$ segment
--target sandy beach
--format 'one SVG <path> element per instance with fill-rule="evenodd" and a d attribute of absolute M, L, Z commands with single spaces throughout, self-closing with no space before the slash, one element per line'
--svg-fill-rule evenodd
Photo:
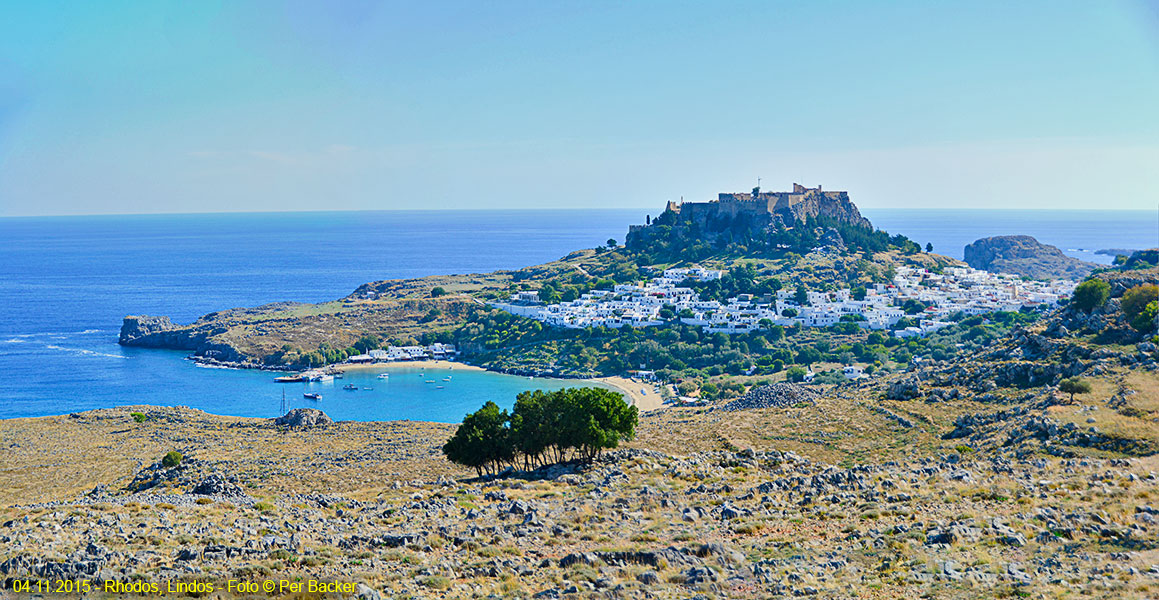
<path fill-rule="evenodd" d="M 391 368 L 438 369 L 447 369 L 469 371 L 487 371 L 484 368 L 459 362 L 440 360 L 417 360 L 415 361 L 404 361 L 352 364 L 342 364 L 334 365 L 335 369 L 343 372 L 352 371 L 382 371 Z"/>
<path fill-rule="evenodd" d="M 659 394 L 655 392 L 651 383 L 631 380 L 623 377 L 592 378 L 590 381 L 598 381 L 615 388 L 624 394 L 627 399 L 642 412 L 657 410 L 663 407 L 663 403 Z M 647 389 L 646 394 L 640 392 Z"/>

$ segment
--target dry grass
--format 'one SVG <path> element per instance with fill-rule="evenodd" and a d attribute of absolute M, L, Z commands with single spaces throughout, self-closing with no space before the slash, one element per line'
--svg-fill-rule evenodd
<path fill-rule="evenodd" d="M 114 489 L 126 487 L 140 467 L 156 463 L 168 450 L 179 449 L 194 464 L 209 470 L 220 470 L 237 476 L 253 496 L 297 492 L 339 493 L 355 497 L 373 493 L 394 480 L 465 474 L 442 458 L 438 448 L 453 431 L 454 425 L 416 422 L 342 422 L 324 429 L 305 431 L 281 431 L 268 420 L 218 416 L 183 408 L 127 407 L 62 416 L 0 421 L 0 445 L 7 450 L 0 454 L 0 475 L 5 491 L 3 504 L 19 504 L 74 497 L 102 484 Z M 149 420 L 137 424 L 128 414 L 135 411 L 148 413 Z"/>

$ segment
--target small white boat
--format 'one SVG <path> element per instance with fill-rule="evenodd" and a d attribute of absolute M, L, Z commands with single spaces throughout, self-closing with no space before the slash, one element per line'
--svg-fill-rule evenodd
<path fill-rule="evenodd" d="M 390 378 L 389 377 L 389 374 L 385 373 L 384 373 L 377 375 L 377 378 L 381 380 Z"/>

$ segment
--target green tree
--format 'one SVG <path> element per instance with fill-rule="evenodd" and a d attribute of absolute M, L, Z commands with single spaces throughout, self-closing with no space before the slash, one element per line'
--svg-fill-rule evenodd
<path fill-rule="evenodd" d="M 795 291 L 794 296 L 794 300 L 798 305 L 805 306 L 809 304 L 808 299 L 807 291 L 804 285 L 798 285 Z"/>
<path fill-rule="evenodd" d="M 854 300 L 864 300 L 867 295 L 867 289 L 862 286 L 856 286 L 851 289 L 851 298 Z"/>
<path fill-rule="evenodd" d="M 615 248 L 617 245 L 617 241 L 613 238 L 609 238 L 606 243 L 607 247 L 610 248 Z"/>
<path fill-rule="evenodd" d="M 1059 385 L 1059 391 L 1070 395 L 1070 400 L 1073 404 L 1075 394 L 1085 394 L 1090 392 L 1091 388 L 1089 382 L 1077 377 L 1072 377 L 1067 379 L 1062 380 Z"/>
<path fill-rule="evenodd" d="M 538 292 L 539 299 L 546 304 L 552 304 L 559 303 L 562 298 L 561 293 L 549 283 L 546 283 Z"/>
<path fill-rule="evenodd" d="M 690 380 L 679 382 L 677 389 L 678 393 L 682 396 L 690 396 L 698 390 L 699 388 L 698 384 L 694 381 Z"/>
<path fill-rule="evenodd" d="M 933 247 L 932 243 L 928 242 L 926 245 L 926 249 L 925 247 L 927 253 L 932 253 L 933 251 Z"/>
<path fill-rule="evenodd" d="M 468 414 L 453 436 L 443 447 L 443 453 L 452 462 L 474 468 L 480 476 L 485 473 L 497 473 L 501 464 L 513 461 L 515 454 L 515 447 L 510 433 L 509 416 L 506 410 L 502 410 L 493 402 L 489 401 L 475 413 Z"/>
<path fill-rule="evenodd" d="M 376 335 L 369 334 L 361 337 L 353 346 L 358 352 L 365 353 L 373 349 L 379 349 L 381 341 Z"/>
<path fill-rule="evenodd" d="M 820 362 L 823 357 L 821 352 L 813 347 L 805 346 L 795 355 L 794 362 L 800 365 L 805 365 L 807 366 L 813 363 Z"/>
<path fill-rule="evenodd" d="M 440 286 L 441 287 L 435 287 L 431 289 L 430 293 L 430 297 L 435 298 L 442 296 L 447 295 L 448 292 L 444 288 Z"/>
<path fill-rule="evenodd" d="M 1100 279 L 1092 278 L 1080 284 L 1076 287 L 1072 297 L 1072 302 L 1080 309 L 1088 313 L 1092 312 L 1096 308 L 1103 305 L 1109 297 L 1110 291 L 1110 287 L 1108 283 Z"/>
<path fill-rule="evenodd" d="M 1155 328 L 1155 312 L 1148 313 L 1147 309 L 1149 305 L 1156 304 L 1159 299 L 1159 286 L 1152 284 L 1143 284 L 1129 289 L 1121 297 L 1121 305 L 1128 322 L 1136 329 L 1142 332 L 1150 331 Z"/>
<path fill-rule="evenodd" d="M 786 380 L 792 382 L 799 382 L 804 381 L 807 371 L 803 368 L 794 366 L 786 370 Z"/>

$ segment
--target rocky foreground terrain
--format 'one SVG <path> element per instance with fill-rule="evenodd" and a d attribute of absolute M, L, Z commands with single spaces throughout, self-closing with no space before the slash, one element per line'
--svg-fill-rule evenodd
<path fill-rule="evenodd" d="M 748 598 L 892 598 L 915 597 L 1154 598 L 1159 592 L 1159 457 L 1108 451 L 1066 435 L 1080 419 L 1085 433 L 1114 421 L 1105 412 L 1125 395 L 1133 407 L 1155 407 L 1159 382 L 1150 360 L 1109 369 L 1120 388 L 1101 388 L 1077 405 L 1046 386 L 1019 398 L 956 399 L 971 408 L 1002 404 L 979 414 L 945 410 L 956 403 L 928 379 L 914 384 L 923 399 L 867 401 L 873 386 L 817 392 L 780 383 L 708 409 L 669 409 L 642 416 L 638 440 L 590 465 L 561 465 L 497 480 L 478 480 L 442 459 L 438 449 L 454 426 L 420 423 L 330 423 L 319 415 L 293 415 L 282 421 L 220 417 L 182 408 L 133 407 L 0 423 L 0 466 L 8 504 L 0 510 L 0 575 L 8 585 L 25 578 L 104 581 L 215 582 L 295 578 L 350 582 L 358 592 L 331 597 Z M 182 465 L 168 469 L 156 461 L 172 448 L 186 455 Z"/>
<path fill-rule="evenodd" d="M 334 423 L 320 414 L 297 412 L 279 420 L 220 417 L 185 408 L 127 407 L 52 417 L 0 421 L 0 594 L 16 596 L 22 579 L 214 584 L 220 598 L 224 581 L 317 580 L 349 584 L 329 597 L 392 598 L 718 598 L 1156 598 L 1159 594 L 1159 352 L 1153 331 L 1138 331 L 1123 315 L 1120 298 L 1126 290 L 1157 279 L 1159 269 L 1104 274 L 1110 298 L 1088 312 L 1070 307 L 957 359 L 924 361 L 904 372 L 837 387 L 773 383 L 702 408 L 670 408 L 641 415 L 636 440 L 588 465 L 564 464 L 485 481 L 443 459 L 440 450 L 455 426 L 422 422 Z M 1088 388 L 1071 395 L 1059 388 L 1063 379 L 1079 376 Z M 171 451 L 184 456 L 176 467 L 162 461 Z"/>
<path fill-rule="evenodd" d="M 0 538 L 6 556 L 0 567 L 3 577 L 105 580 L 204 581 L 303 577 L 357 582 L 360 597 L 842 597 L 1116 597 L 1154 597 L 1159 590 L 1159 481 L 1154 460 L 977 457 L 955 453 L 908 461 L 841 467 L 774 450 L 696 452 L 680 457 L 654 451 L 632 449 L 613 452 L 591 466 L 550 467 L 521 478 L 469 482 L 451 477 L 399 479 L 379 489 L 350 493 L 264 493 L 211 473 L 193 485 L 160 483 L 143 492 L 121 493 L 101 488 L 80 498 L 6 508 Z"/>

